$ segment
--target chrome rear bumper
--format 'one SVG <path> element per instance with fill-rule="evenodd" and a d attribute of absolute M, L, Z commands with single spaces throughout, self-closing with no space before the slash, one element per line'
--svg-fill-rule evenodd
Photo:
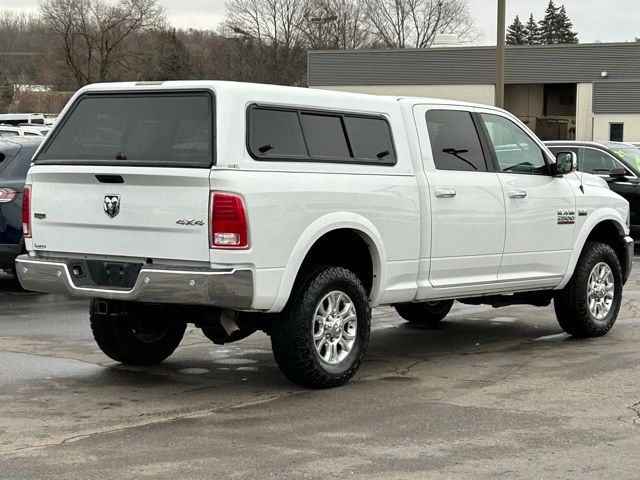
<path fill-rule="evenodd" d="M 75 284 L 66 259 L 39 259 L 23 255 L 16 259 L 16 272 L 23 287 L 27 290 L 49 293 L 66 294 L 81 297 L 152 303 L 165 303 L 214 306 L 235 309 L 250 309 L 253 301 L 253 276 L 250 269 L 182 269 L 170 267 L 150 266 L 143 266 L 133 287 L 129 289 L 99 287 L 80 287 Z"/>

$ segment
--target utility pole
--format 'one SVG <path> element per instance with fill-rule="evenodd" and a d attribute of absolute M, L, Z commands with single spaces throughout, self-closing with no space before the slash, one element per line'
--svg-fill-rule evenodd
<path fill-rule="evenodd" d="M 505 44 L 506 4 L 506 0 L 498 0 L 497 31 L 496 65 L 495 103 L 496 107 L 504 108 L 504 90 L 505 60 Z"/>

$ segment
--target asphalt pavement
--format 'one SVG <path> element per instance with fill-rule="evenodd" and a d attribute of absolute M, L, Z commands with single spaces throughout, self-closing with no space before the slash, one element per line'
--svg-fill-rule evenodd
<path fill-rule="evenodd" d="M 23 292 L 5 276 L 0 276 L 0 479 L 316 479 L 424 479 L 428 478 L 499 479 L 636 479 L 640 477 L 640 266 L 628 283 L 619 321 L 607 337 L 589 340 L 575 340 L 562 333 L 550 308 L 519 306 L 498 309 L 457 305 L 444 323 L 435 329 L 409 327 L 390 308 L 376 309 L 369 351 L 357 376 L 343 388 L 320 391 L 306 390 L 290 384 L 279 372 L 271 354 L 268 337 L 260 333 L 228 346 L 215 346 L 196 329 L 189 328 L 180 349 L 160 367 L 122 367 L 104 356 L 94 343 L 89 329 L 86 300 Z"/>

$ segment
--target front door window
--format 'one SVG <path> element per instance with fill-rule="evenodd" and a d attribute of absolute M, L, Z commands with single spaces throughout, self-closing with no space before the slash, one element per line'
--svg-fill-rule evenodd
<path fill-rule="evenodd" d="M 491 140 L 501 172 L 536 174 L 546 174 L 547 170 L 543 152 L 532 138 L 513 122 L 501 116 L 483 113 L 481 116 Z"/>

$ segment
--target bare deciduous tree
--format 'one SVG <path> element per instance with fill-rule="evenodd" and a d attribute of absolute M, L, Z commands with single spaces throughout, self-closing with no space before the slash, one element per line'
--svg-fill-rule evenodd
<path fill-rule="evenodd" d="M 230 78 L 236 77 L 240 72 L 246 80 L 260 81 L 272 83 L 295 84 L 301 82 L 300 73 L 304 68 L 306 53 L 306 38 L 300 26 L 305 20 L 307 0 L 230 0 L 227 4 L 227 18 L 223 25 L 222 32 L 232 40 L 232 51 L 236 53 L 236 62 L 228 62 Z"/>
<path fill-rule="evenodd" d="M 372 39 L 366 16 L 366 0 L 309 0 L 304 21 L 300 26 L 305 34 L 309 49 L 357 49 L 369 46 Z"/>
<path fill-rule="evenodd" d="M 454 33 L 463 38 L 472 33 L 473 21 L 470 14 L 466 0 L 368 0 L 366 14 L 374 35 L 381 44 L 388 48 L 425 48 L 431 46 L 439 33 Z"/>
<path fill-rule="evenodd" d="M 49 32 L 57 38 L 61 46 L 65 61 L 79 87 L 95 81 L 104 81 L 109 79 L 114 65 L 126 63 L 131 54 L 125 43 L 138 33 L 164 26 L 164 11 L 158 4 L 157 0 L 120 0 L 115 4 L 99 0 L 43 0 L 39 6 L 42 19 Z"/>

